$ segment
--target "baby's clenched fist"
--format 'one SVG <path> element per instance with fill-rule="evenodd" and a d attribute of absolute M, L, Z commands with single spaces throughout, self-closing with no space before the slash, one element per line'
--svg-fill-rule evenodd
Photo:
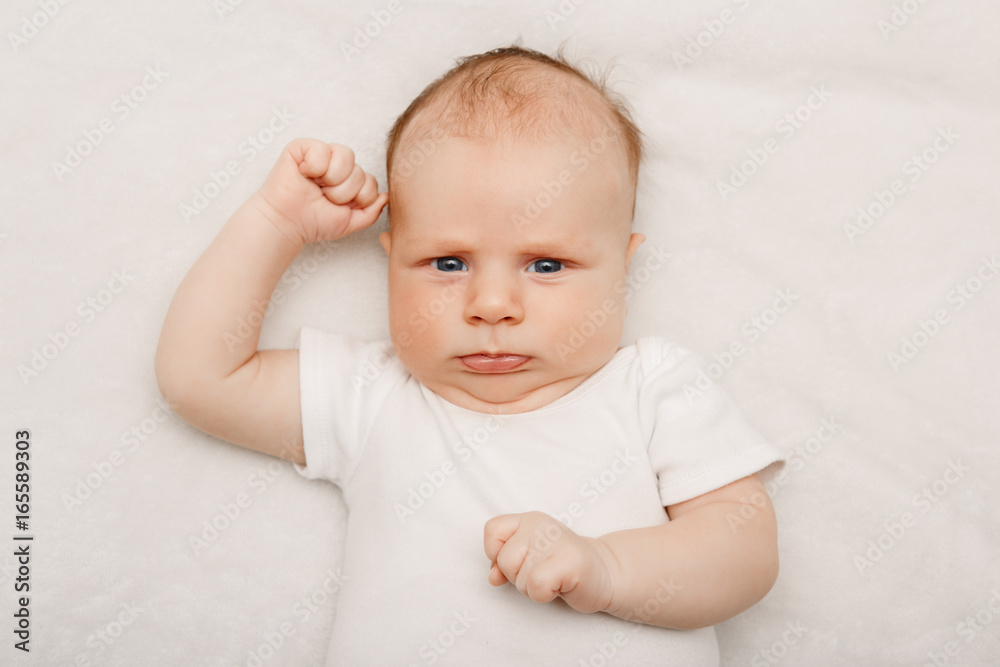
<path fill-rule="evenodd" d="M 513 582 L 518 591 L 537 602 L 546 603 L 559 596 L 575 610 L 587 613 L 608 610 L 614 602 L 614 581 L 617 571 L 614 556 L 606 545 L 596 539 L 580 536 L 558 520 L 542 512 L 500 515 L 489 520 L 484 527 L 484 549 L 491 562 L 489 581 L 494 587 Z"/>
<path fill-rule="evenodd" d="M 337 239 L 373 224 L 388 201 L 388 193 L 379 193 L 376 179 L 355 163 L 353 151 L 349 147 L 301 137 L 292 141 L 284 149 L 261 187 L 252 199 L 266 218 L 294 243 L 306 243 Z"/>

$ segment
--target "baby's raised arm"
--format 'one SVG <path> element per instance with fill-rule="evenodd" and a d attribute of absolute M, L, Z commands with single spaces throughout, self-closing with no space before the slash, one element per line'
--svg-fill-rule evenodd
<path fill-rule="evenodd" d="M 204 431 L 234 443 L 303 464 L 298 365 L 298 350 L 257 350 L 261 320 L 278 280 L 306 243 L 340 238 L 374 223 L 388 200 L 388 194 L 378 192 L 376 180 L 355 164 L 352 149 L 311 139 L 296 139 L 286 146 L 261 188 L 239 208 L 183 279 L 166 314 L 156 354 L 155 369 L 160 391 L 177 414 Z M 244 323 L 251 323 L 248 336 Z"/>

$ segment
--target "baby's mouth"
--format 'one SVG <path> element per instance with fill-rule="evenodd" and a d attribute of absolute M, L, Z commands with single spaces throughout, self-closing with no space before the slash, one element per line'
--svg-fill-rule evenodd
<path fill-rule="evenodd" d="M 477 372 L 492 373 L 499 373 L 511 371 L 520 367 L 532 358 L 531 357 L 508 353 L 488 354 L 484 352 L 460 357 L 459 358 L 465 366 Z"/>

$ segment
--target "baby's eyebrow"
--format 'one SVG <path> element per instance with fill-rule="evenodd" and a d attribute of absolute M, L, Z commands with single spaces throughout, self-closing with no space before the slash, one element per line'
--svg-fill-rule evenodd
<path fill-rule="evenodd" d="M 588 252 L 592 249 L 594 244 L 577 239 L 576 241 L 564 240 L 559 240 L 536 242 L 529 243 L 518 247 L 525 254 L 575 254 Z"/>
<path fill-rule="evenodd" d="M 556 237 L 548 239 L 534 239 L 515 245 L 519 254 L 582 254 L 592 251 L 594 247 L 594 242 L 583 238 L 569 239 Z M 444 237 L 422 237 L 414 240 L 414 245 L 422 251 L 437 252 L 474 252 L 475 243 L 470 243 L 467 239 Z"/>

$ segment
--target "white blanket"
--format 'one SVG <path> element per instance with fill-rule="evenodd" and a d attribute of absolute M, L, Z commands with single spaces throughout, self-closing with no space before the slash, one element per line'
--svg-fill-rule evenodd
<path fill-rule="evenodd" d="M 258 187 L 285 142 L 302 135 L 348 144 L 384 185 L 384 133 L 413 97 L 458 58 L 515 42 L 551 53 L 564 43 L 569 60 L 611 70 L 612 87 L 631 102 L 647 142 L 634 229 L 648 238 L 634 260 L 626 344 L 643 335 L 665 335 L 711 359 L 704 381 L 721 383 L 760 431 L 789 454 L 784 476 L 767 475 L 779 516 L 782 569 L 778 584 L 758 606 L 717 627 L 724 665 L 981 665 L 1000 655 L 1000 469 L 998 212 L 1000 6 L 989 0 L 651 2 L 427 0 L 346 3 L 215 0 L 152 3 L 19 0 L 0 7 L 3 32 L 0 179 L 0 491 L 4 547 L 0 551 L 1 664 L 24 665 L 320 665 L 334 617 L 344 510 L 337 489 L 298 477 L 289 465 L 203 435 L 160 405 L 152 364 L 162 319 L 179 281 L 235 209 Z M 265 319 L 261 347 L 294 347 L 303 325 L 374 339 L 387 336 L 386 259 L 375 237 L 387 226 L 384 218 L 371 230 L 303 252 L 280 285 L 281 297 Z M 15 508 L 17 431 L 29 430 L 30 507 Z M 20 621 L 31 653 L 14 648 Z"/>

